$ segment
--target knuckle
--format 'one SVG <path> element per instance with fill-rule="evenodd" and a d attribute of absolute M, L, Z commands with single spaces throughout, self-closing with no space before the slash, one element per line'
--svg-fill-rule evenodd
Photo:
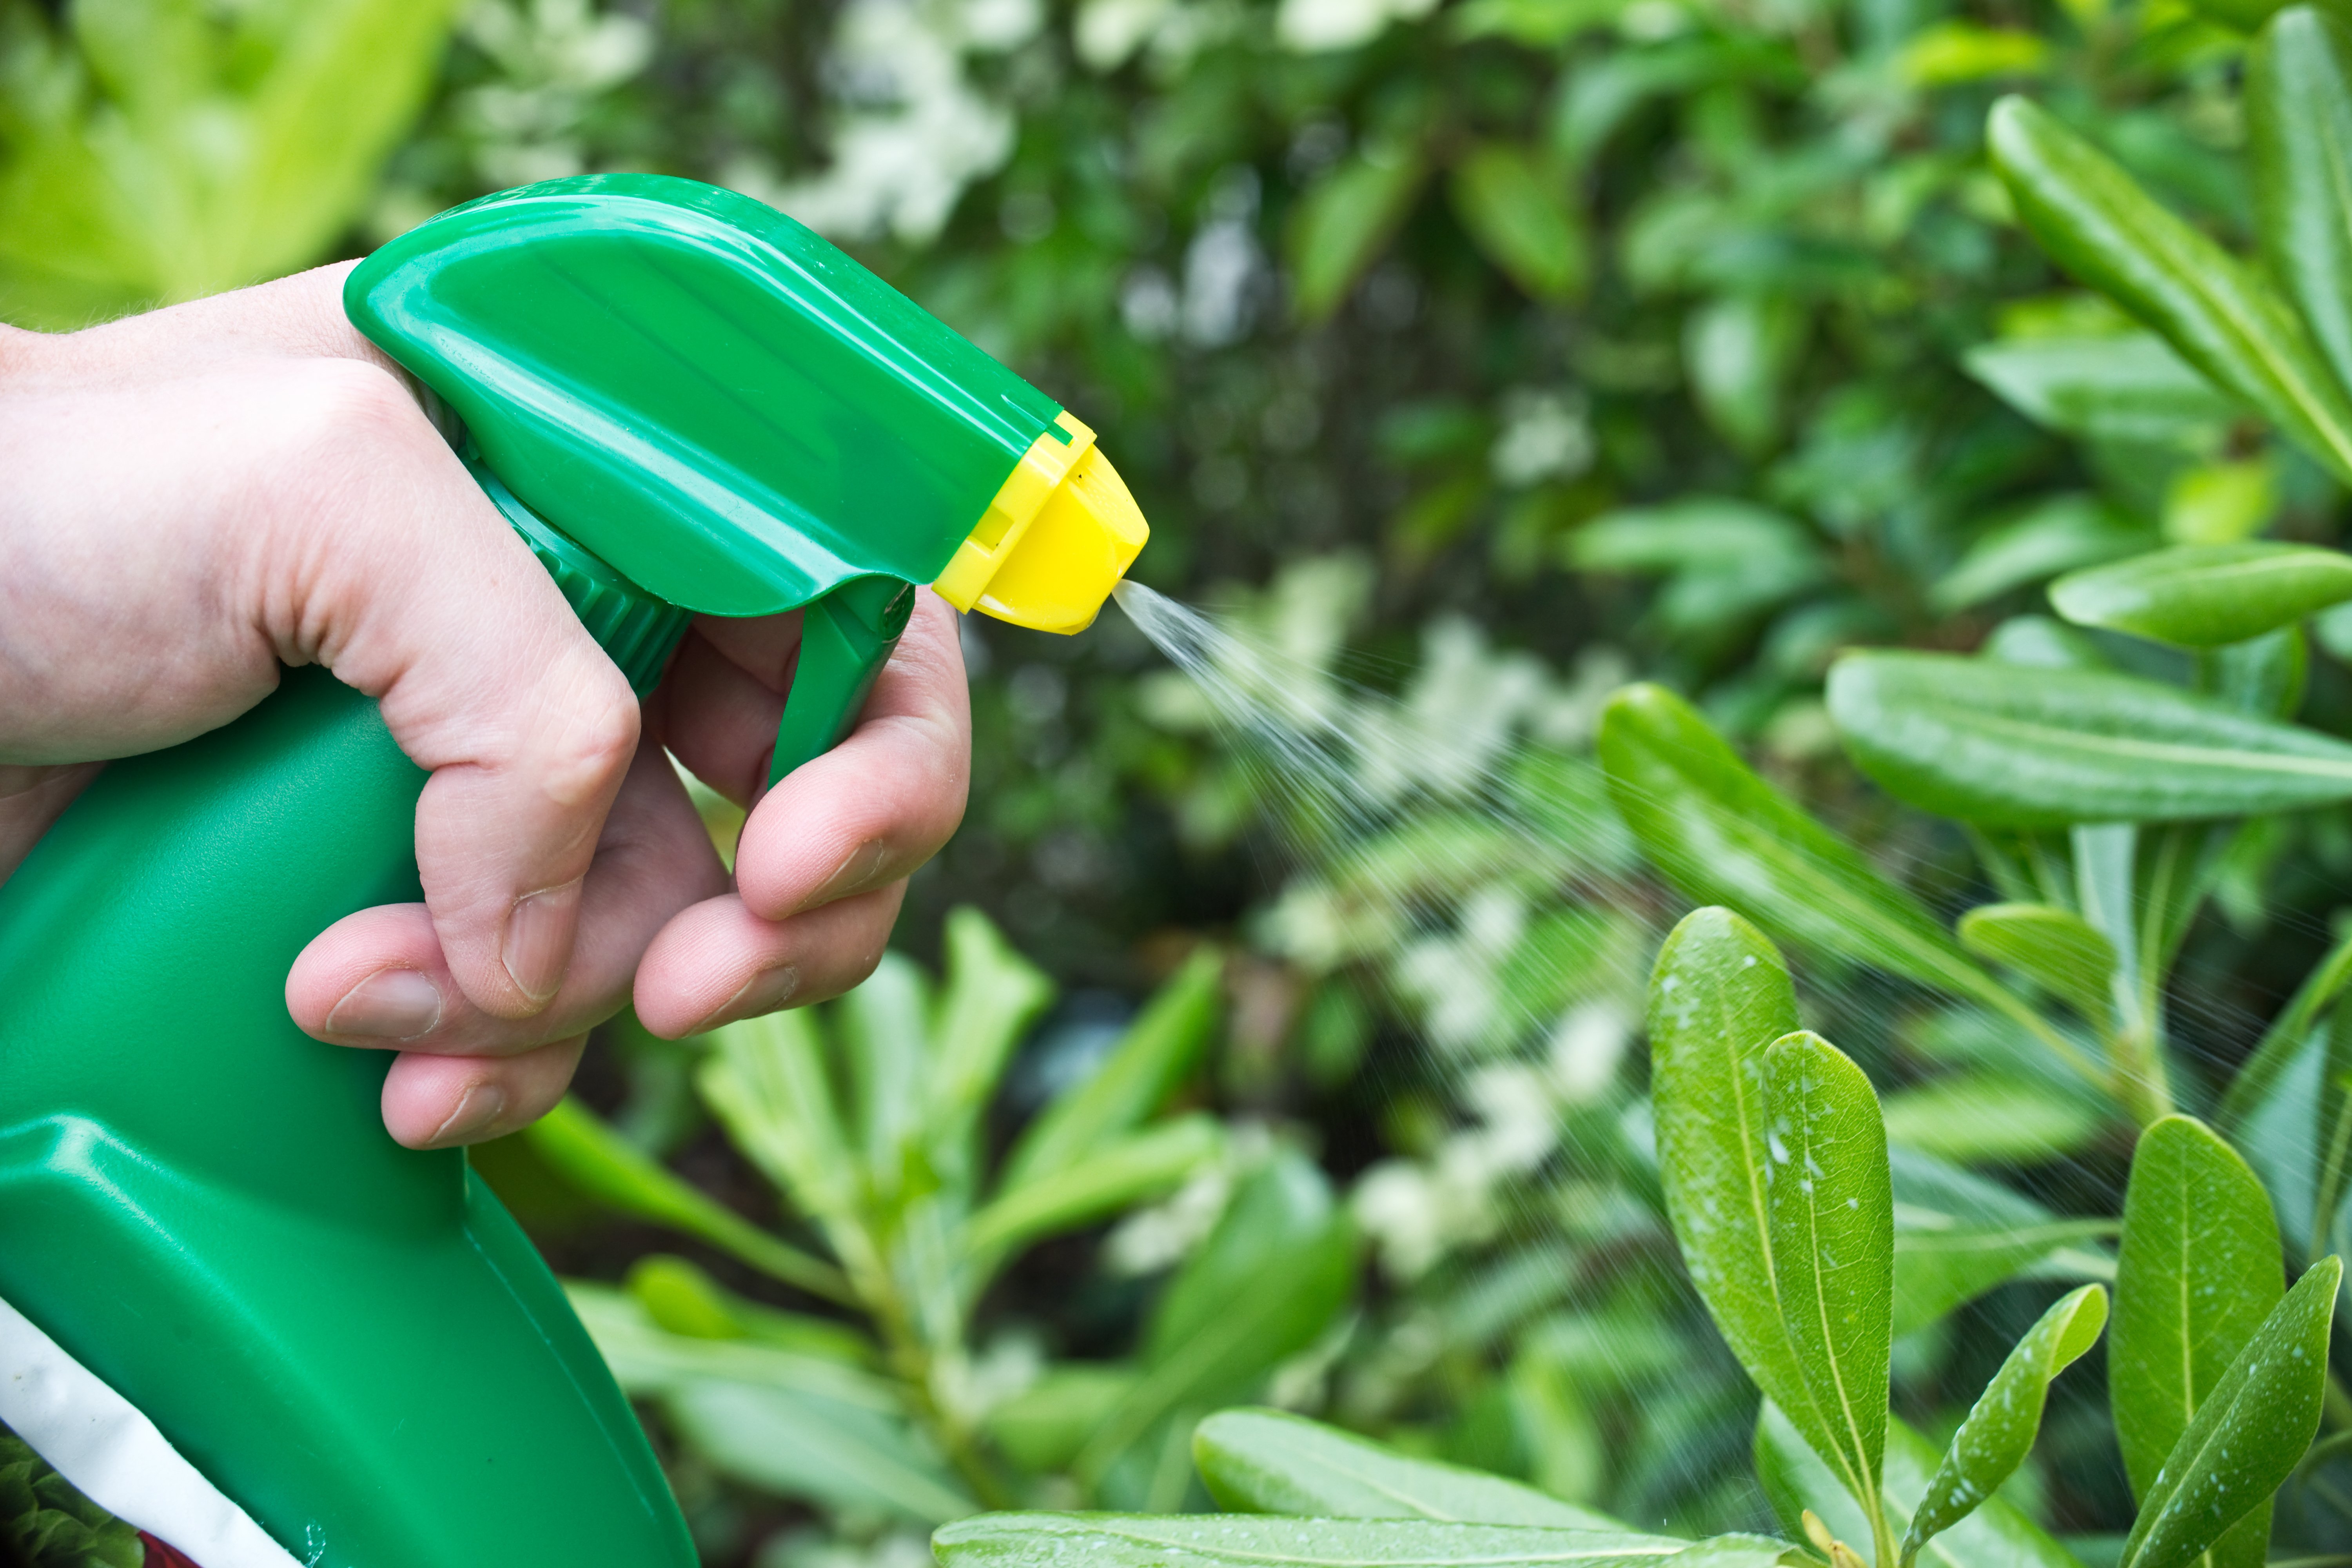
<path fill-rule="evenodd" d="M 614 788 L 634 757 L 640 734 L 641 712 L 626 681 L 601 657 L 593 662 L 603 668 L 586 671 L 574 690 L 566 694 L 563 717 L 542 771 L 547 793 L 559 805 L 574 806 Z"/>

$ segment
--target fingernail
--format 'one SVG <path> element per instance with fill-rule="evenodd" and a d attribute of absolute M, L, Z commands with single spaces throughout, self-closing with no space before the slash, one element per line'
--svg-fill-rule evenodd
<path fill-rule="evenodd" d="M 690 1034 L 700 1033 L 728 1023 L 777 1010 L 786 1005 L 797 989 L 799 978 L 796 965 L 787 963 L 756 973 L 730 997 L 687 1032 Z"/>
<path fill-rule="evenodd" d="M 507 1101 L 504 1090 L 494 1085 L 478 1084 L 469 1088 L 456 1107 L 433 1135 L 429 1144 L 435 1147 L 473 1140 L 494 1124 L 505 1110 Z"/>
<path fill-rule="evenodd" d="M 887 845 L 879 839 L 862 843 L 849 854 L 833 874 L 803 901 L 799 908 L 805 910 L 815 908 L 840 896 L 878 869 L 887 853 Z"/>
<path fill-rule="evenodd" d="M 413 969 L 386 968 L 369 974 L 346 993 L 331 1012 L 324 1026 L 325 1033 L 404 1040 L 425 1034 L 437 1025 L 443 1011 L 443 997 L 430 978 Z"/>
<path fill-rule="evenodd" d="M 514 984 L 536 1004 L 550 1000 L 560 987 L 572 949 L 583 882 L 575 880 L 517 899 L 507 919 L 501 947 L 501 960 Z"/>

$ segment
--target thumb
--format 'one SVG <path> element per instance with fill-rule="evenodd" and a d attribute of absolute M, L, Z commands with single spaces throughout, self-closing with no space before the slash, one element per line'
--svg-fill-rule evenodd
<path fill-rule="evenodd" d="M 639 708 L 625 679 L 577 621 L 551 579 L 401 386 L 387 372 L 356 361 L 311 361 L 304 372 L 336 406 L 314 426 L 334 433 L 325 450 L 294 454 L 291 506 L 280 509 L 263 569 L 270 633 L 287 662 L 323 662 L 343 681 L 380 699 L 384 721 L 407 756 L 432 773 L 416 810 L 416 855 L 426 902 L 452 978 L 478 1008 L 500 1018 L 533 1016 L 557 994 L 572 954 L 583 879 L 639 736 Z"/>

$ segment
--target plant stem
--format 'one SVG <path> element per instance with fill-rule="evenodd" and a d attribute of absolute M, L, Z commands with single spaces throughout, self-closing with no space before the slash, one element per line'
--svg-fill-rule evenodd
<path fill-rule="evenodd" d="M 1878 1568 L 1898 1568 L 1897 1547 L 1887 1521 L 1880 1489 L 1874 1485 L 1868 1489 L 1867 1514 L 1873 1538 L 1874 1561 Z"/>

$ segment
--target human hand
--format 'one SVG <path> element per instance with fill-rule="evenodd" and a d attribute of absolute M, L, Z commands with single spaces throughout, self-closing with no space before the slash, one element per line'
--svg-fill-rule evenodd
<path fill-rule="evenodd" d="M 324 1041 L 398 1051 L 383 1092 L 386 1128 L 412 1148 L 480 1142 L 535 1120 L 563 1092 L 589 1029 L 632 999 L 647 1027 L 671 1037 L 847 990 L 878 962 L 911 871 L 937 850 L 961 817 L 970 724 L 953 612 L 926 590 L 852 737 L 760 797 L 798 637 L 798 616 L 698 621 L 643 710 L 541 568 L 430 425 L 393 366 L 344 321 L 339 266 L 62 337 L 0 331 L 0 879 L 107 760 L 173 745 L 228 721 L 271 693 L 283 664 L 319 663 L 379 700 L 394 739 L 431 776 L 417 807 L 416 848 L 425 902 L 356 912 L 317 937 L 292 966 L 286 995 L 295 1023 Z M 730 884 L 663 749 L 724 795 L 750 806 Z"/>

